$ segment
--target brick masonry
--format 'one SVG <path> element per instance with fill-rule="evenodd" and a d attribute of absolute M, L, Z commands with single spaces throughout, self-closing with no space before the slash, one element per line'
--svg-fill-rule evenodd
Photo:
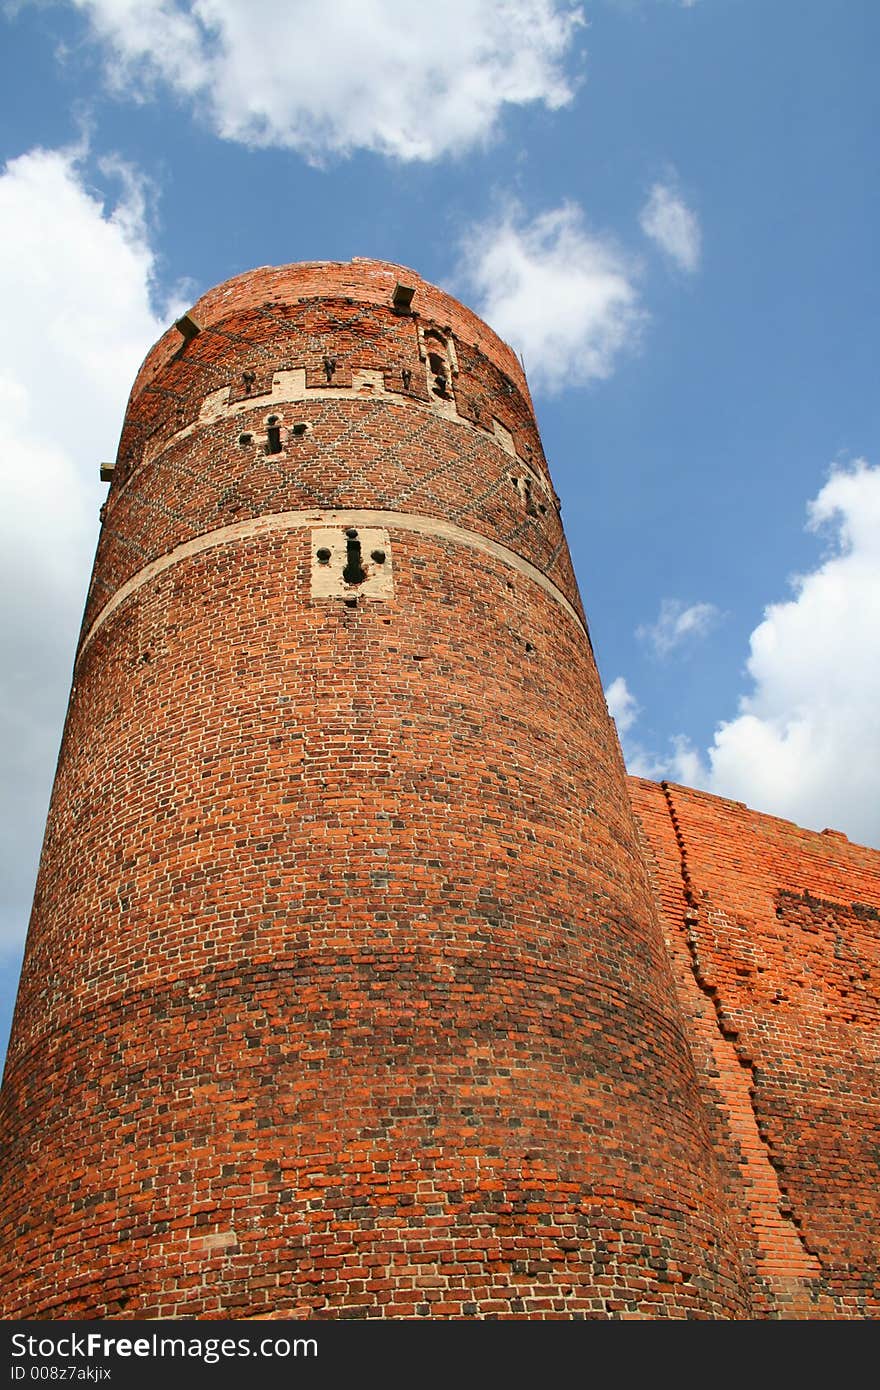
<path fill-rule="evenodd" d="M 0 1309 L 4 1317 L 384 1317 L 487 1318 L 861 1316 L 873 1309 L 866 1214 L 873 1195 L 853 1188 L 871 1144 L 852 1118 L 877 1097 L 869 1062 L 849 1071 L 846 1136 L 834 1129 L 839 1093 L 798 1046 L 795 977 L 772 982 L 786 997 L 747 1017 L 740 957 L 724 913 L 771 923 L 805 962 L 821 959 L 840 1019 L 865 1017 L 879 857 L 822 839 L 844 865 L 838 875 L 740 881 L 724 859 L 724 802 L 628 780 L 602 694 L 550 477 L 518 360 L 473 314 L 408 270 L 375 261 L 260 269 L 209 292 L 191 311 L 201 331 L 187 341 L 171 329 L 149 354 L 132 391 L 98 546 L 47 829 L 1 1102 Z M 817 1001 L 810 1040 L 828 1059 L 843 1056 Z M 416 287 L 412 314 L 391 305 L 397 281 Z"/>
<path fill-rule="evenodd" d="M 731 1211 L 737 1211 L 752 1271 L 755 1315 L 873 1318 L 880 1312 L 878 1261 L 880 1195 L 880 854 L 829 830 L 819 834 L 695 790 L 631 779 L 632 793 L 707 1109 L 713 1117 L 714 1140 L 726 1177 Z"/>

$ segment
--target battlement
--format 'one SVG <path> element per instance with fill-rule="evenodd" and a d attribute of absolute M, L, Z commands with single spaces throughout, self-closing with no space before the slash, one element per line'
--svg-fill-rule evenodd
<path fill-rule="evenodd" d="M 241 315 L 271 315 L 273 310 L 316 302 L 390 310 L 399 318 L 410 318 L 415 325 L 433 325 L 472 347 L 495 366 L 531 404 L 525 375 L 516 353 L 468 308 L 406 266 L 363 258 L 355 258 L 350 262 L 307 262 L 278 267 L 264 267 L 244 273 L 208 291 L 192 306 L 191 316 L 201 329 L 217 329 Z M 148 354 L 133 384 L 129 410 L 139 395 L 180 354 L 181 334 L 172 326 Z M 401 284 L 415 291 L 405 310 L 395 304 L 395 288 Z"/>

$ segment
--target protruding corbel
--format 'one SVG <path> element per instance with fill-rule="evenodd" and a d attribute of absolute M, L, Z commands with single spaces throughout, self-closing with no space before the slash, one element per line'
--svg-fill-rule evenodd
<path fill-rule="evenodd" d="M 410 313 L 412 301 L 415 293 L 415 287 L 408 286 L 397 282 L 392 293 L 392 306 L 397 313 Z"/>
<path fill-rule="evenodd" d="M 100 479 L 103 483 L 112 481 L 115 468 L 115 462 L 100 462 Z"/>
<path fill-rule="evenodd" d="M 187 343 L 199 335 L 201 331 L 201 325 L 194 319 L 190 313 L 186 313 L 175 322 L 174 326 L 180 333 Z"/>

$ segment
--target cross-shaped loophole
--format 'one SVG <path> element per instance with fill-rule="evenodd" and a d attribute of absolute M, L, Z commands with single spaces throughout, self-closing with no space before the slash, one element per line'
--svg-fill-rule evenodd
<path fill-rule="evenodd" d="M 345 583 L 354 585 L 363 583 L 367 577 L 362 564 L 362 550 L 357 530 L 349 527 L 346 531 L 346 562 L 342 576 Z"/>

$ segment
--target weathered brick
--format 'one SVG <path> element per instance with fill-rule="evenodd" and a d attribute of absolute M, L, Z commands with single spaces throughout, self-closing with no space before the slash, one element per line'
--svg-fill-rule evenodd
<path fill-rule="evenodd" d="M 398 266 L 359 261 L 258 270 L 209 292 L 192 310 L 203 331 L 184 347 L 171 329 L 147 357 L 132 391 L 96 557 L 46 836 L 0 1109 L 5 1164 L 0 1187 L 0 1311 L 7 1317 L 472 1317 L 742 1316 L 869 1307 L 858 1279 L 832 1276 L 834 1221 L 815 1229 L 822 1275 L 802 1272 L 798 1241 L 771 1241 L 779 1222 L 807 1221 L 807 1149 L 778 1194 L 764 1169 L 737 1171 L 739 1132 L 724 1116 L 750 1099 L 734 1086 L 710 997 L 684 972 L 681 850 L 691 845 L 663 789 L 632 783 L 644 844 L 585 629 L 582 609 L 522 370 L 514 354 L 463 306 Z M 717 977 L 735 1046 L 781 1066 L 758 1117 L 776 1146 L 810 1069 L 769 1041 L 780 1011 L 770 1002 L 754 1026 L 740 1006 L 751 960 L 740 950 L 731 973 L 715 937 L 700 958 Z M 388 535 L 382 583 L 360 577 L 345 532 Z M 328 592 L 311 535 L 331 528 L 355 570 Z M 811 899 L 779 897 L 804 942 L 834 935 Z M 863 989 L 855 969 L 833 982 L 842 1017 Z M 832 1111 L 811 1114 L 809 1135 L 831 1152 Z M 413 316 L 391 309 L 396 280 L 416 285 Z M 835 1199 L 845 1211 L 852 1154 L 840 1152 Z M 876 924 L 852 908 L 857 934 Z"/>

